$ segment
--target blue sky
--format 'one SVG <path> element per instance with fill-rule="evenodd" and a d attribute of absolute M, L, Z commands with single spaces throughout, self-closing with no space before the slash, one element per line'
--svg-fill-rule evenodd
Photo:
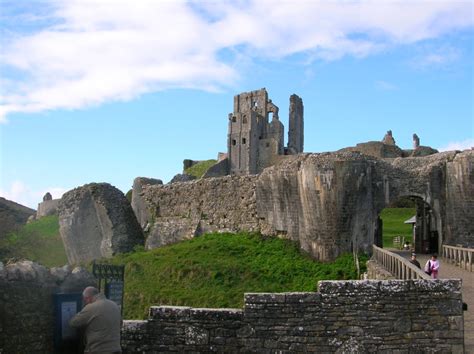
<path fill-rule="evenodd" d="M 270 97 L 280 108 L 280 118 L 287 129 L 289 96 L 295 92 L 303 99 L 305 111 L 305 152 L 332 151 L 362 142 L 381 139 L 390 128 L 399 147 L 411 149 L 413 133 L 417 133 L 422 144 L 445 150 L 469 148 L 474 145 L 473 89 L 474 85 L 474 6 L 472 1 L 204 1 L 132 1 L 120 0 L 20 1 L 0 0 L 0 196 L 34 208 L 48 190 L 56 198 L 69 189 L 91 182 L 107 182 L 126 192 L 138 176 L 160 178 L 166 182 L 182 170 L 182 159 L 209 159 L 226 150 L 227 116 L 233 109 L 233 96 L 241 92 L 266 87 Z"/>

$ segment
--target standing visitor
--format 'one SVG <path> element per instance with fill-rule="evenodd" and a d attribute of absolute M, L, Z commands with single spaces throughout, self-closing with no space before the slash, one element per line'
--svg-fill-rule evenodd
<path fill-rule="evenodd" d="M 104 295 L 95 287 L 87 287 L 83 292 L 83 300 L 85 307 L 70 320 L 70 326 L 83 329 L 85 330 L 85 353 L 117 354 L 121 353 L 120 337 L 121 325 L 121 313 L 120 309 L 116 303 L 110 300 L 106 299 Z"/>
<path fill-rule="evenodd" d="M 440 265 L 439 261 L 437 259 L 437 255 L 435 254 L 433 254 L 430 260 L 427 261 L 424 269 L 425 271 L 429 276 L 430 274 L 433 279 L 437 279 Z"/>
<path fill-rule="evenodd" d="M 421 269 L 421 265 L 420 264 L 416 258 L 416 253 L 412 253 L 410 261 L 410 263 L 414 264 L 416 266 Z"/>

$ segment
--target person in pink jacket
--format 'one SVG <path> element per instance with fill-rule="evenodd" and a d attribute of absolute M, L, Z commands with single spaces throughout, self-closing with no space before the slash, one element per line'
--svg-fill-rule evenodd
<path fill-rule="evenodd" d="M 433 254 L 430 260 L 427 261 L 424 269 L 425 271 L 429 276 L 430 274 L 433 279 L 437 279 L 440 265 L 439 261 L 437 259 L 437 255 L 435 254 Z"/>

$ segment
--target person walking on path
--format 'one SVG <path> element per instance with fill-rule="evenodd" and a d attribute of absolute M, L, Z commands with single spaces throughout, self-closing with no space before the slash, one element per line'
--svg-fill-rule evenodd
<path fill-rule="evenodd" d="M 421 269 L 421 265 L 420 264 L 416 258 L 416 253 L 412 253 L 411 257 L 410 262 L 411 263 Z"/>
<path fill-rule="evenodd" d="M 120 309 L 116 303 L 110 300 L 106 299 L 104 295 L 100 293 L 98 289 L 94 287 L 87 287 L 83 292 L 83 299 L 85 307 L 71 319 L 69 323 L 71 327 L 80 328 L 85 329 L 85 336 L 86 342 L 85 349 L 85 353 L 117 354 L 121 353 L 120 337 L 121 325 L 121 313 Z"/>
<path fill-rule="evenodd" d="M 430 260 L 427 261 L 424 268 L 425 271 L 429 276 L 430 274 L 433 279 L 437 279 L 440 265 L 439 261 L 437 259 L 437 255 L 435 254 L 433 254 Z"/>

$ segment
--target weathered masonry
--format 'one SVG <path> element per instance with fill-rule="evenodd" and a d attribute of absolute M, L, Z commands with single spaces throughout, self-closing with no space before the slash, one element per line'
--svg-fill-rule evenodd
<path fill-rule="evenodd" d="M 279 108 L 268 97 L 267 90 L 263 89 L 239 94 L 234 97 L 234 112 L 229 114 L 228 145 L 228 159 L 229 173 L 238 175 L 255 174 L 262 172 L 264 168 L 275 164 L 278 157 L 287 154 L 297 154 L 303 152 L 304 133 L 303 108 L 303 100 L 296 95 L 290 97 L 289 127 L 288 138 L 288 147 L 284 148 L 284 127 L 279 118 Z M 268 120 L 271 113 L 271 121 Z"/>
<path fill-rule="evenodd" d="M 146 213 L 150 227 L 146 242 L 148 249 L 195 236 L 210 231 L 258 231 L 266 235 L 276 235 L 299 242 L 301 248 L 318 260 L 329 261 L 341 254 L 356 249 L 370 254 L 373 243 L 381 246 L 381 232 L 379 213 L 391 203 L 401 197 L 413 197 L 419 202 L 418 212 L 424 218 L 415 245 L 417 252 L 439 251 L 441 244 L 461 244 L 474 247 L 474 173 L 473 169 L 474 151 L 467 150 L 463 152 L 445 152 L 422 157 L 390 158 L 379 158 L 355 152 L 343 152 L 287 156 L 274 166 L 267 168 L 259 175 L 220 177 L 167 185 L 144 186 L 141 196 Z"/>
<path fill-rule="evenodd" d="M 151 307 L 148 321 L 124 321 L 122 341 L 124 353 L 185 352 L 221 352 L 270 353 L 279 352 L 356 353 L 379 352 L 425 352 L 464 353 L 463 317 L 460 281 L 453 280 L 375 281 L 321 281 L 318 293 L 245 294 L 245 309 L 201 309 L 185 307 Z"/>

